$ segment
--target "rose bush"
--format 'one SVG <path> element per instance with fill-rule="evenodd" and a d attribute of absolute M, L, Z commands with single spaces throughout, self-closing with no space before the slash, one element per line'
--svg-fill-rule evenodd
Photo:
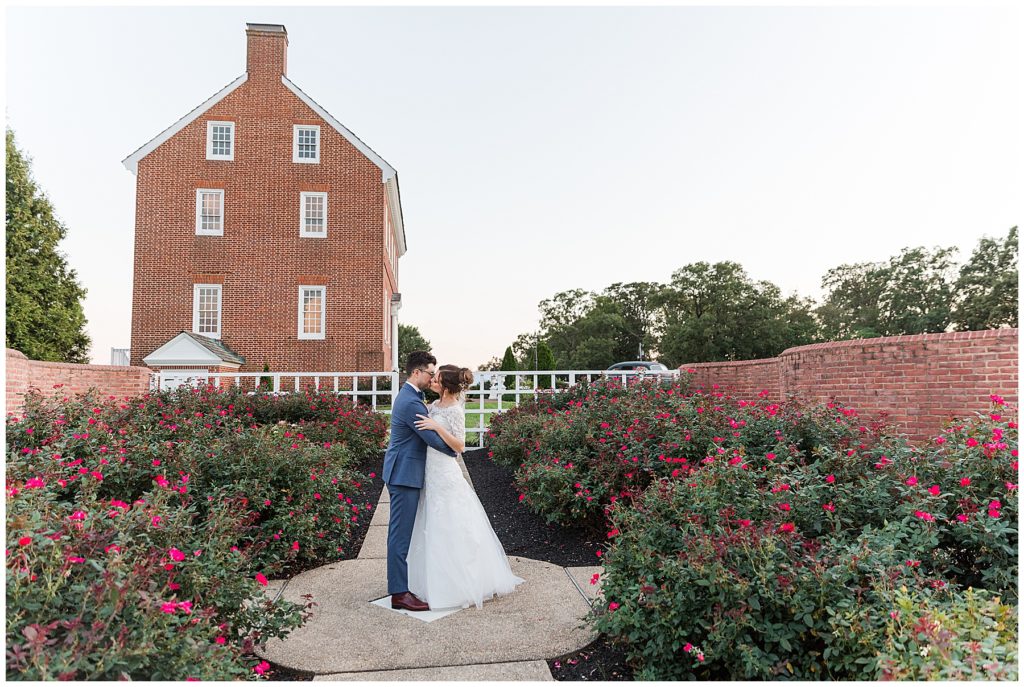
<path fill-rule="evenodd" d="M 886 676 L 1000 677 L 1016 673 L 1016 634 L 1004 622 L 1017 604 L 1017 428 L 996 396 L 992 412 L 952 424 L 926 446 L 916 446 L 881 425 L 862 423 L 855 411 L 835 404 L 805 407 L 732 399 L 725 394 L 637 384 L 626 389 L 600 383 L 525 405 L 492 421 L 490 446 L 494 459 L 512 467 L 525 504 L 557 522 L 583 521 L 607 529 L 602 606 L 595 616 L 596 629 L 624 642 L 643 679 L 879 679 Z M 910 606 L 915 618 L 942 617 L 944 635 L 907 635 Z M 901 647 L 911 646 L 943 656 L 921 664 L 901 660 Z"/>
<path fill-rule="evenodd" d="M 561 393 L 524 402 L 519 407 L 494 417 L 488 433 L 489 456 L 514 471 L 526 503 L 550 521 L 603 526 L 605 509 L 618 498 L 639 493 L 658 478 L 677 477 L 716 460 L 743 465 L 745 470 L 761 471 L 789 456 L 811 461 L 821 446 L 845 447 L 873 439 L 880 428 L 862 426 L 853 412 L 835 405 L 817 407 L 736 401 L 716 390 L 709 393 L 687 391 L 688 377 L 671 384 L 646 379 L 624 387 L 616 380 L 599 380 Z"/>
<path fill-rule="evenodd" d="M 295 567 L 319 564 L 343 555 L 352 524 L 372 506 L 352 500 L 366 477 L 357 468 L 382 448 L 387 424 L 367 411 L 326 394 L 254 397 L 200 388 L 124 401 L 87 396 L 53 402 L 30 396 L 22 416 L 7 418 L 7 596 L 8 676 L 23 679 L 229 679 L 266 673 L 265 667 L 248 658 L 255 644 L 300 626 L 308 607 L 265 598 L 266 578 Z"/>
<path fill-rule="evenodd" d="M 957 681 L 978 679 L 1015 681 L 1019 678 L 1017 636 L 1017 609 L 985 591 L 968 589 L 956 594 L 936 592 L 929 589 L 900 588 L 892 595 L 896 610 L 891 612 L 881 653 L 878 659 L 883 680 L 932 680 Z"/>

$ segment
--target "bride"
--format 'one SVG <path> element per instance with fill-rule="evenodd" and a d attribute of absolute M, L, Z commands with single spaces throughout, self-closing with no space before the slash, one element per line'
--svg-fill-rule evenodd
<path fill-rule="evenodd" d="M 455 458 L 428 447 L 423 491 L 418 505 L 407 559 L 409 590 L 428 603 L 431 610 L 466 607 L 473 603 L 479 610 L 485 600 L 512 592 L 523 580 L 513 574 L 504 551 L 474 490 L 464 477 Z M 445 365 L 440 367 L 429 387 L 441 397 L 429 406 L 429 416 L 418 415 L 417 428 L 435 430 L 450 448 L 461 454 L 465 447 L 464 392 L 472 382 L 472 374 L 467 368 Z"/>

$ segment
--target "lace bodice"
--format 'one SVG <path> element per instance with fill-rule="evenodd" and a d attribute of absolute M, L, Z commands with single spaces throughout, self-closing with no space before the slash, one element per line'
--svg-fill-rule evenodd
<path fill-rule="evenodd" d="M 464 442 L 466 436 L 465 423 L 465 412 L 463 406 L 457 403 L 450 406 L 444 407 L 438 406 L 438 401 L 433 401 L 428 408 L 428 415 L 443 425 L 448 431 Z"/>

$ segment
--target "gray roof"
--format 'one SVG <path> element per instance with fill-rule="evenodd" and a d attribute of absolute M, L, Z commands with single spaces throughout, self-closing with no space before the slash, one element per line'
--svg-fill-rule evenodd
<path fill-rule="evenodd" d="M 236 363 L 241 365 L 245 363 L 244 357 L 236 353 L 229 348 L 222 341 L 191 332 L 182 332 L 226 362 Z"/>

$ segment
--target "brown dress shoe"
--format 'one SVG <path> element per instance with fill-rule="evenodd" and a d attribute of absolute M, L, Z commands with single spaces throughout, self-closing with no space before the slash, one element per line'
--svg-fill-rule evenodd
<path fill-rule="evenodd" d="M 416 612 L 429 610 L 429 605 L 421 600 L 409 591 L 391 596 L 391 607 L 394 609 L 403 609 Z"/>

